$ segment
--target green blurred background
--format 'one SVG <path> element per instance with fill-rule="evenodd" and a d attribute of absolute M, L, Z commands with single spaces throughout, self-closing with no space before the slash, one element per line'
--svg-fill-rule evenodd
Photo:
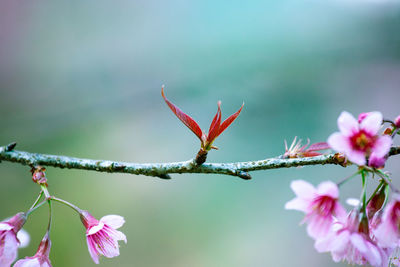
<path fill-rule="evenodd" d="M 197 138 L 176 119 L 161 98 L 160 87 L 165 84 L 167 97 L 197 120 L 203 129 L 207 129 L 217 107 L 217 101 L 222 100 L 223 118 L 237 110 L 244 100 L 245 106 L 241 115 L 215 143 L 221 150 L 209 153 L 208 162 L 246 161 L 281 155 L 284 151 L 283 140 L 296 136 L 316 142 L 323 141 L 337 129 L 336 120 L 342 109 L 354 113 L 378 110 L 391 120 L 400 113 L 400 1 L 376 0 L 323 0 L 219 1 L 24 1 L 6 0 L 0 2 L 0 145 L 16 141 L 20 150 L 80 157 L 138 162 L 166 162 L 186 160 L 194 156 L 200 146 Z M 227 176 L 182 174 L 168 181 L 150 177 L 48 168 L 49 189 L 51 193 L 90 211 L 98 218 L 108 214 L 121 214 L 127 221 L 121 230 L 127 235 L 128 245 L 121 244 L 121 255 L 114 259 L 101 258 L 101 266 L 347 266 L 333 263 L 329 254 L 318 254 L 300 222 L 303 216 L 300 212 L 284 211 L 284 204 L 295 196 L 288 186 L 293 179 L 305 179 L 315 184 L 328 179 L 337 181 L 356 171 L 355 167 L 319 166 L 254 172 L 251 182 Z M 83 228 L 78 217 L 69 209 L 55 203 L 51 258 L 54 266 L 95 266 L 88 253 Z M 30 207 L 40 188 L 32 183 L 28 167 L 6 162 L 1 162 L 0 217 L 7 217 Z M 32 236 L 30 247 L 20 250 L 20 257 L 33 255 L 46 228 L 47 208 L 34 213 L 25 226 Z M 356 179 L 340 190 L 343 198 L 360 196 L 360 182 Z M 386 165 L 396 183 L 400 179 L 398 159 L 392 157 Z"/>

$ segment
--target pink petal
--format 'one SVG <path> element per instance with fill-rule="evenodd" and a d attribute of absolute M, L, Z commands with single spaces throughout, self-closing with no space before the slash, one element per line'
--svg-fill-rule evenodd
<path fill-rule="evenodd" d="M 370 112 L 364 120 L 363 119 L 360 125 L 360 128 L 365 130 L 367 132 L 372 135 L 376 135 L 380 128 L 381 128 L 382 122 L 382 114 L 379 112 Z"/>
<path fill-rule="evenodd" d="M 14 267 L 42 267 L 46 265 L 41 265 L 38 259 L 36 258 L 29 258 L 25 259 L 19 260 L 14 264 Z"/>
<path fill-rule="evenodd" d="M 355 233 L 354 233 L 350 236 L 350 240 L 354 247 L 355 247 L 363 254 L 367 253 L 368 252 L 368 248 L 366 243 L 367 243 L 365 239 L 359 234 Z"/>
<path fill-rule="evenodd" d="M 323 238 L 329 231 L 332 225 L 332 221 L 330 216 L 330 218 L 326 218 L 319 216 L 314 216 L 313 218 L 309 220 L 309 222 L 307 226 L 307 232 L 309 236 L 316 240 Z"/>
<path fill-rule="evenodd" d="M 371 243 L 372 242 L 367 242 L 368 249 L 369 251 L 364 256 L 372 266 L 380 266 L 382 262 L 381 254 L 380 253 L 376 246 Z"/>
<path fill-rule="evenodd" d="M 317 194 L 320 195 L 324 195 L 329 196 L 335 199 L 339 197 L 339 192 L 338 188 L 336 184 L 330 181 L 325 181 L 327 182 L 323 182 L 317 186 Z"/>
<path fill-rule="evenodd" d="M 398 232 L 394 231 L 393 226 L 388 222 L 390 221 L 386 220 L 379 225 L 374 232 L 373 232 L 378 241 L 379 245 L 385 248 L 393 248 L 397 246 L 399 237 Z"/>
<path fill-rule="evenodd" d="M 341 133 L 337 132 L 332 134 L 331 134 L 328 139 L 327 142 L 332 149 L 339 152 L 345 152 L 351 150 L 349 139 Z"/>
<path fill-rule="evenodd" d="M 349 241 L 350 241 L 350 232 L 348 231 L 342 231 L 339 235 L 335 236 L 335 237 L 333 240 L 331 249 L 332 251 L 336 251 L 340 253 L 344 252 L 347 249 Z"/>
<path fill-rule="evenodd" d="M 332 236 L 327 236 L 327 237 L 319 239 L 317 239 L 314 245 L 314 248 L 320 253 L 327 252 L 331 250 L 333 240 Z"/>
<path fill-rule="evenodd" d="M 365 113 L 360 113 L 358 117 L 358 123 L 361 123 L 369 114 L 369 112 Z"/>
<path fill-rule="evenodd" d="M 6 223 L 0 223 L 0 231 L 8 231 L 13 229 L 13 227 Z"/>
<path fill-rule="evenodd" d="M 372 152 L 368 160 L 368 164 L 370 167 L 379 168 L 384 166 L 386 159 L 385 157 L 378 157 L 373 153 Z"/>
<path fill-rule="evenodd" d="M 119 248 L 118 244 L 114 245 L 107 242 L 103 242 L 104 247 L 103 250 L 104 256 L 108 258 L 112 258 L 118 256 L 119 256 Z"/>
<path fill-rule="evenodd" d="M 16 259 L 17 255 L 18 241 L 13 231 L 9 231 L 4 234 L 3 239 L 2 248 L 3 252 L 0 256 L 0 266 L 10 266 L 12 262 Z"/>
<path fill-rule="evenodd" d="M 101 218 L 100 221 L 114 229 L 117 229 L 121 227 L 125 222 L 124 218 L 122 216 L 116 215 L 108 215 Z"/>
<path fill-rule="evenodd" d="M 345 111 L 343 111 L 340 115 L 337 122 L 338 123 L 338 127 L 341 133 L 346 136 L 351 136 L 354 132 L 358 131 L 358 123 L 356 119 L 349 113 Z"/>
<path fill-rule="evenodd" d="M 285 204 L 285 209 L 289 209 L 298 210 L 307 213 L 309 208 L 310 203 L 311 202 L 300 198 L 295 198 Z"/>
<path fill-rule="evenodd" d="M 17 234 L 17 239 L 18 239 L 20 243 L 19 248 L 24 248 L 28 246 L 30 241 L 30 236 L 28 232 L 23 229 L 21 229 Z"/>
<path fill-rule="evenodd" d="M 292 181 L 290 186 L 291 188 L 298 197 L 305 199 L 311 199 L 315 196 L 316 190 L 313 185 L 303 180 L 294 180 L 296 181 Z"/>
<path fill-rule="evenodd" d="M 343 221 L 345 220 L 347 216 L 347 212 L 345 208 L 338 202 L 337 201 L 334 212 L 336 218 L 340 220 L 338 221 Z"/>
<path fill-rule="evenodd" d="M 99 255 L 96 249 L 96 244 L 94 244 L 90 237 L 87 237 L 87 243 L 89 252 L 93 260 L 96 264 L 99 264 Z"/>
<path fill-rule="evenodd" d="M 87 236 L 92 235 L 96 233 L 104 228 L 104 224 L 103 222 L 99 222 L 97 225 L 93 226 L 91 226 L 88 230 L 87 234 L 86 234 Z"/>
<path fill-rule="evenodd" d="M 376 157 L 381 158 L 385 156 L 389 151 L 392 144 L 392 139 L 391 137 L 387 135 L 382 135 L 384 136 L 380 136 L 376 141 L 374 146 L 372 150 L 372 152 L 375 156 Z"/>
<path fill-rule="evenodd" d="M 126 235 L 119 231 L 115 230 L 116 234 L 116 240 L 121 240 L 125 242 L 126 244 L 127 242 L 127 240 Z"/>
<path fill-rule="evenodd" d="M 365 165 L 366 161 L 365 157 L 365 153 L 361 151 L 351 150 L 345 154 L 350 161 L 360 166 Z"/>

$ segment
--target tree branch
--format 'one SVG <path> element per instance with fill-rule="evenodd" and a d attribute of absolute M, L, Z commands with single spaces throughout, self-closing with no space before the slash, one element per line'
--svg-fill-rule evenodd
<path fill-rule="evenodd" d="M 331 154 L 312 157 L 285 159 L 280 157 L 254 161 L 230 163 L 205 163 L 201 165 L 196 165 L 193 159 L 187 161 L 167 163 L 134 163 L 87 159 L 55 155 L 42 154 L 13 150 L 16 144 L 13 143 L 6 146 L 0 147 L 0 160 L 8 161 L 22 164 L 32 166 L 38 165 L 62 168 L 90 170 L 101 172 L 118 173 L 125 173 L 158 177 L 164 179 L 170 179 L 169 174 L 178 173 L 210 173 L 228 175 L 239 177 L 243 179 L 252 179 L 248 172 L 252 171 L 303 166 L 310 165 L 319 165 L 332 164 L 346 166 L 343 163 L 343 157 L 338 157 L 338 154 Z M 389 156 L 400 154 L 400 147 L 392 147 L 388 155 Z"/>

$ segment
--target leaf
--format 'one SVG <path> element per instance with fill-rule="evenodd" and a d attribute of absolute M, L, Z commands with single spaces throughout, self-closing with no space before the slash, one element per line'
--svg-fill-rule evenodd
<path fill-rule="evenodd" d="M 236 112 L 230 116 L 220 125 L 218 135 L 216 136 L 219 136 L 233 121 L 237 118 L 241 111 L 244 105 L 244 103 L 243 103 L 240 109 Z"/>
<path fill-rule="evenodd" d="M 314 151 L 330 149 L 330 146 L 325 142 L 320 142 L 312 144 L 311 144 L 309 148 L 305 151 Z"/>
<path fill-rule="evenodd" d="M 164 86 L 162 86 L 161 94 L 167 104 L 172 111 L 195 135 L 201 140 L 203 132 L 195 120 L 185 113 L 166 98 L 164 92 Z"/>
<path fill-rule="evenodd" d="M 221 122 L 221 110 L 220 105 L 221 107 L 221 101 L 218 101 L 218 109 L 216 114 L 210 126 L 207 138 L 208 143 L 212 143 L 212 142 L 218 135 Z"/>

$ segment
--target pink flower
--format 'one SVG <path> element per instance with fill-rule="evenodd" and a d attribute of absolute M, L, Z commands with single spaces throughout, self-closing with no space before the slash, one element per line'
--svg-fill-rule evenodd
<path fill-rule="evenodd" d="M 372 266 L 388 266 L 388 259 L 392 251 L 383 249 L 376 244 L 369 236 L 368 221 L 362 220 L 359 224 L 357 218 L 354 214 L 350 214 L 347 219 L 343 220 L 342 219 L 335 222 L 332 227 L 330 232 L 323 238 L 316 240 L 315 247 L 318 252 L 331 252 L 332 257 L 335 262 L 346 261 L 350 264 L 364 265 L 369 264 Z"/>
<path fill-rule="evenodd" d="M 349 160 L 358 165 L 365 165 L 367 156 L 369 156 L 382 159 L 389 152 L 392 140 L 388 135 L 379 136 L 378 133 L 382 123 L 382 114 L 379 112 L 370 112 L 361 118 L 360 123 L 349 113 L 344 110 L 338 118 L 338 125 L 340 132 L 333 133 L 328 139 L 328 144 L 335 150 L 344 153 Z"/>
<path fill-rule="evenodd" d="M 33 257 L 27 257 L 24 259 L 19 260 L 15 263 L 14 267 L 52 267 L 49 257 L 50 250 L 51 246 L 51 242 L 49 238 L 49 234 L 47 232 L 40 244 L 36 253 Z"/>
<path fill-rule="evenodd" d="M 374 235 L 378 241 L 378 244 L 383 247 L 387 247 L 392 248 L 399 246 L 400 236 L 400 195 L 395 195 L 393 200 L 387 205 L 381 218 L 381 222 L 374 231 Z"/>
<path fill-rule="evenodd" d="M 345 216 L 345 210 L 338 201 L 339 191 L 337 185 L 334 183 L 329 181 L 321 183 L 318 188 L 314 188 L 310 183 L 302 180 L 295 180 L 297 181 L 292 181 L 291 186 L 297 197 L 286 203 L 285 208 L 288 209 L 293 209 L 303 211 L 306 215 L 303 222 L 308 222 L 308 226 L 307 229 L 308 233 L 312 238 L 317 239 L 328 233 L 334 220 L 333 216 Z"/>
<path fill-rule="evenodd" d="M 109 258 L 115 257 L 119 255 L 119 246 L 117 241 L 120 240 L 127 242 L 126 236 L 122 232 L 115 230 L 122 226 L 125 222 L 124 218 L 120 216 L 116 215 L 109 215 L 102 217 L 99 221 L 93 217 L 90 213 L 86 211 L 82 211 L 81 216 L 81 220 L 84 225 L 86 229 L 86 235 L 88 247 L 89 252 L 94 262 L 97 264 L 99 263 L 99 255 L 103 255 Z"/>
<path fill-rule="evenodd" d="M 17 250 L 20 244 L 20 243 L 17 237 L 17 234 L 24 224 L 26 220 L 26 214 L 21 212 L 17 214 L 13 217 L 6 221 L 0 222 L 0 266 L 10 266 L 12 262 L 16 259 L 17 255 Z"/>

